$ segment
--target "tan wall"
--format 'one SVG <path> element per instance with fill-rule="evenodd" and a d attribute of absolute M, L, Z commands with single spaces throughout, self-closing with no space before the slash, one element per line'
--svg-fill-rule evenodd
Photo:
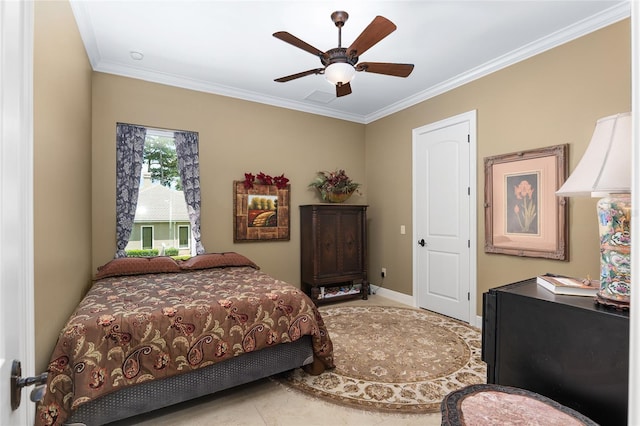
<path fill-rule="evenodd" d="M 64 2 L 36 2 L 34 91 L 35 109 L 35 194 L 36 366 L 43 371 L 58 332 L 89 283 L 95 269 L 112 258 L 115 248 L 115 123 L 120 121 L 162 128 L 190 130 L 200 133 L 203 243 L 208 251 L 239 251 L 256 261 L 267 273 L 299 285 L 299 205 L 319 201 L 307 186 L 316 171 L 344 167 L 352 178 L 366 184 L 362 194 L 349 202 L 369 204 L 369 243 L 371 280 L 377 285 L 381 265 L 389 272 L 384 286 L 405 294 L 412 294 L 411 129 L 477 108 L 478 112 L 478 314 L 481 293 L 491 287 L 548 271 L 578 275 L 596 274 L 598 258 L 594 200 L 572 200 L 570 218 L 571 262 L 563 262 L 483 254 L 483 157 L 561 143 L 570 143 L 570 169 L 574 168 L 586 147 L 597 118 L 630 109 L 630 22 L 626 20 L 366 126 L 300 112 L 99 73 L 92 74 L 69 5 Z M 283 173 L 292 181 L 290 242 L 232 243 L 232 181 L 260 171 L 273 175 Z M 399 225 L 407 226 L 407 235 L 399 235 Z"/>
<path fill-rule="evenodd" d="M 113 258 L 115 251 L 115 139 L 116 121 L 162 128 L 194 131 L 199 133 L 202 204 L 202 240 L 207 252 L 236 251 L 250 257 L 265 271 L 280 279 L 299 285 L 299 204 L 319 202 L 318 196 L 308 186 L 318 170 L 344 168 L 350 177 L 359 182 L 364 182 L 364 125 L 230 98 L 99 73 L 94 73 L 93 83 L 93 270 Z M 244 179 L 244 172 L 256 174 L 262 171 L 273 176 L 284 173 L 291 183 L 291 241 L 233 243 L 233 228 L 232 181 Z M 352 197 L 351 202 L 365 202 L 364 195 Z"/>
<path fill-rule="evenodd" d="M 370 267 L 374 283 L 379 282 L 380 267 L 386 266 L 388 274 L 384 286 L 401 293 L 412 294 L 412 231 L 411 171 L 412 129 L 472 110 L 477 110 L 477 189 L 478 234 L 475 242 L 478 252 L 477 291 L 477 314 L 481 314 L 481 294 L 490 288 L 550 271 L 565 274 L 598 276 L 599 248 L 594 199 L 570 199 L 570 262 L 564 262 L 484 253 L 484 157 L 534 148 L 569 143 L 570 171 L 575 167 L 587 147 L 597 119 L 605 116 L 631 110 L 630 19 L 608 27 L 370 124 L 366 127 L 366 155 L 368 198 L 370 205 Z M 407 225 L 407 235 L 400 235 L 399 229 L 402 224 Z"/>
<path fill-rule="evenodd" d="M 67 318 L 90 284 L 91 269 L 91 69 L 69 3 L 56 1 L 36 1 L 35 6 L 34 63 L 34 251 L 36 372 L 44 371 L 59 332 Z"/>

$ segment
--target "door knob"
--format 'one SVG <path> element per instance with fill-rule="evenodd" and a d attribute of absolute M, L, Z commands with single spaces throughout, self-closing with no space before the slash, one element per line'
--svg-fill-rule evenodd
<path fill-rule="evenodd" d="M 46 387 L 41 385 L 46 384 L 48 373 L 43 373 L 35 377 L 27 377 L 25 378 L 21 377 L 22 372 L 20 361 L 14 360 L 12 364 L 11 379 L 11 405 L 13 410 L 15 410 L 19 407 L 21 400 L 21 389 L 26 386 L 39 385 L 31 392 L 31 399 L 34 403 L 41 399 L 46 391 Z"/>
<path fill-rule="evenodd" d="M 424 239 L 420 239 L 418 242 L 418 246 L 419 245 L 423 247 L 425 247 L 426 243 Z"/>

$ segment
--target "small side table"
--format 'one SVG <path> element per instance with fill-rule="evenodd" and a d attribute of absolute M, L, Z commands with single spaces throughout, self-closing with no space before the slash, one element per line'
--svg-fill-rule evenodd
<path fill-rule="evenodd" d="M 578 412 L 539 394 L 519 388 L 489 384 L 478 384 L 464 387 L 447 395 L 441 402 L 442 426 L 498 425 L 503 424 L 519 424 L 553 426 L 599 426 L 595 422 Z"/>

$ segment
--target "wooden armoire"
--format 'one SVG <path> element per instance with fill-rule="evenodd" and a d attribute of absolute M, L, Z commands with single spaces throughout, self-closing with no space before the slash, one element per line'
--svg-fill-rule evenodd
<path fill-rule="evenodd" d="M 366 205 L 336 204 L 313 204 L 300 206 L 301 246 L 301 278 L 302 288 L 316 304 L 331 302 L 356 297 L 368 298 L 369 286 L 367 279 L 367 256 Z"/>

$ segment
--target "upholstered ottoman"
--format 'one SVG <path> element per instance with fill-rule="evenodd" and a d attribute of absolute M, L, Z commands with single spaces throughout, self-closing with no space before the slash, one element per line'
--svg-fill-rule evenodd
<path fill-rule="evenodd" d="M 597 424 L 578 412 L 539 394 L 522 389 L 506 386 L 486 384 L 468 386 L 448 394 L 441 402 L 442 426 L 518 425 L 529 426 L 537 425 L 542 426 L 597 426 Z"/>

